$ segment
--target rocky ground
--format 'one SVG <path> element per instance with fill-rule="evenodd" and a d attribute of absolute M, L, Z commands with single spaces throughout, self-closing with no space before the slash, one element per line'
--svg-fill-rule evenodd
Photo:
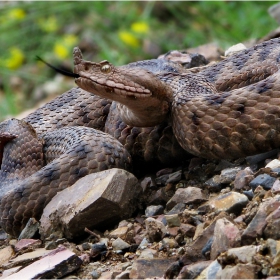
<path fill-rule="evenodd" d="M 280 178 L 280 154 L 278 149 L 267 153 L 240 159 L 234 162 L 220 161 L 211 161 L 199 158 L 191 158 L 182 165 L 150 172 L 139 178 L 124 170 L 114 169 L 86 176 L 69 188 L 59 193 L 47 206 L 40 221 L 31 221 L 18 240 L 9 238 L 3 231 L 0 235 L 0 266 L 2 278 L 11 279 L 52 278 L 83 279 L 143 279 L 147 278 L 210 279 L 280 279 Z M 212 55 L 219 50 L 207 46 L 207 51 Z"/>

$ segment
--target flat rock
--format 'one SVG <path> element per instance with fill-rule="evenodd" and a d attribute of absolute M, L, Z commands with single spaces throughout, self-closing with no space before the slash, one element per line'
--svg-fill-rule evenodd
<path fill-rule="evenodd" d="M 64 247 L 61 244 L 58 248 L 49 253 L 39 260 L 36 261 L 30 265 L 24 268 L 18 272 L 13 274 L 5 279 L 38 279 L 46 278 L 44 279 L 56 278 L 60 278 L 77 269 L 82 264 L 82 260 L 71 251 Z"/>
<path fill-rule="evenodd" d="M 209 201 L 208 203 L 212 209 L 213 208 L 216 211 L 220 212 L 224 211 L 230 213 L 239 214 L 249 201 L 246 195 L 241 194 L 236 192 L 229 192 L 224 194 L 223 194 Z"/>
<path fill-rule="evenodd" d="M 130 217 L 136 206 L 135 202 L 140 190 L 136 177 L 130 173 L 124 170 L 114 168 L 109 170 L 104 171 L 88 175 L 82 178 L 70 187 L 58 193 L 45 208 L 41 220 L 40 233 L 43 238 L 47 237 L 54 231 L 62 232 L 65 237 L 69 239 L 80 237 L 84 232 L 84 228 L 103 228 L 115 224 L 124 218 Z"/>
<path fill-rule="evenodd" d="M 207 200 L 206 196 L 205 195 L 200 188 L 194 187 L 189 187 L 185 188 L 181 188 L 177 189 L 175 193 L 172 198 L 168 201 L 166 206 L 167 210 L 169 210 L 175 206 L 176 204 L 181 203 L 190 204 L 194 204 L 202 202 Z"/>
<path fill-rule="evenodd" d="M 26 249 L 34 249 L 40 247 L 42 243 L 42 241 L 38 239 L 21 239 L 15 244 L 15 248 L 14 246 L 16 252 L 22 251 Z"/>
<path fill-rule="evenodd" d="M 135 260 L 132 266 L 129 276 L 130 279 L 142 279 L 156 277 L 162 277 L 168 266 L 169 267 L 175 260 L 175 258 L 165 258 L 163 259 L 155 258 L 153 259 L 139 259 Z"/>
<path fill-rule="evenodd" d="M 20 255 L 15 258 L 10 260 L 10 261 L 3 263 L 1 267 L 5 269 L 9 269 L 13 267 L 20 266 L 24 266 L 29 264 L 37 260 L 46 254 L 50 253 L 51 252 L 43 248 L 38 248 L 32 252 L 26 253 L 22 255 Z"/>
<path fill-rule="evenodd" d="M 213 238 L 213 243 L 212 243 L 210 256 L 211 260 L 214 260 L 219 254 L 228 250 L 229 248 L 236 247 L 240 245 L 241 237 L 240 233 L 237 227 L 232 223 L 225 218 L 223 218 L 216 221 Z"/>
<path fill-rule="evenodd" d="M 2 267 L 2 264 L 6 263 L 12 256 L 14 256 L 15 253 L 12 247 L 13 246 L 8 246 L 0 250 L 0 267 Z"/>
<path fill-rule="evenodd" d="M 276 180 L 276 178 L 271 176 L 267 174 L 260 174 L 249 183 L 249 185 L 254 191 L 259 185 L 261 186 L 265 189 L 267 190 L 271 189 L 273 185 Z"/>

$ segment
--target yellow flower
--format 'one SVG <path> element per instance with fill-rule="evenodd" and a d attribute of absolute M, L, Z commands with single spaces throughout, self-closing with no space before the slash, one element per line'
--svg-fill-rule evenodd
<path fill-rule="evenodd" d="M 17 8 L 10 10 L 8 13 L 8 18 L 13 19 L 21 20 L 21 19 L 25 18 L 26 14 L 24 10 L 19 8 Z"/>
<path fill-rule="evenodd" d="M 68 34 L 63 37 L 63 41 L 65 42 L 65 45 L 72 47 L 73 47 L 74 43 L 75 45 L 78 40 L 77 36 L 76 36 L 72 34 Z"/>
<path fill-rule="evenodd" d="M 139 33 L 146 34 L 149 30 L 149 26 L 144 22 L 134 22 L 131 26 L 131 28 L 134 32 Z"/>
<path fill-rule="evenodd" d="M 38 20 L 38 24 L 41 29 L 46 32 L 48 32 L 50 33 L 55 31 L 58 30 L 58 25 L 56 17 L 52 16 L 51 16 L 47 18 L 41 18 Z"/>
<path fill-rule="evenodd" d="M 119 38 L 126 44 L 133 47 L 138 47 L 139 45 L 139 41 L 135 36 L 128 32 L 124 31 L 120 31 L 118 34 Z"/>
<path fill-rule="evenodd" d="M 4 66 L 10 69 L 16 69 L 20 67 L 23 63 L 25 58 L 23 52 L 19 49 L 20 48 L 14 47 L 9 50 L 9 57 L 6 59 L 4 59 L 3 64 Z"/>
<path fill-rule="evenodd" d="M 64 45 L 60 43 L 56 43 L 54 47 L 54 51 L 56 55 L 60 58 L 64 59 L 69 56 L 69 52 L 68 48 Z"/>

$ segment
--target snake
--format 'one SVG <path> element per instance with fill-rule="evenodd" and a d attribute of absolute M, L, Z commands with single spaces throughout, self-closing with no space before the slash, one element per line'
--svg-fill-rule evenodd
<path fill-rule="evenodd" d="M 5 231 L 17 237 L 31 216 L 39 219 L 45 206 L 57 192 L 73 184 L 80 178 L 91 173 L 115 167 L 129 169 L 132 159 L 141 159 L 145 162 L 156 161 L 169 165 L 173 159 L 178 162 L 189 154 L 210 159 L 225 159 L 230 160 L 270 150 L 279 147 L 280 133 L 280 74 L 279 70 L 280 48 L 280 39 L 276 38 L 261 43 L 232 55 L 215 64 L 195 70 L 185 68 L 179 63 L 162 58 L 134 62 L 121 66 L 116 66 L 105 60 L 98 63 L 84 60 L 78 46 L 73 49 L 74 65 L 73 76 L 78 87 L 70 90 L 38 109 L 22 120 L 10 119 L 0 123 L 0 191 L 0 214 L 1 224 Z"/>

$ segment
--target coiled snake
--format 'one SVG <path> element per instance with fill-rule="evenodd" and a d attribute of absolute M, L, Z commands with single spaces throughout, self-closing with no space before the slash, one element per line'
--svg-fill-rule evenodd
<path fill-rule="evenodd" d="M 83 60 L 79 48 L 74 49 L 74 71 L 78 88 L 72 89 L 20 121 L 14 119 L 5 121 L 0 124 L 0 159 L 1 167 L 0 176 L 1 202 L 0 207 L 1 223 L 5 231 L 13 235 L 18 235 L 30 217 L 40 218 L 43 208 L 57 192 L 71 185 L 86 174 L 113 167 L 128 168 L 131 160 L 130 155 L 150 161 L 156 159 L 164 163 L 169 163 L 171 159 L 178 159 L 185 155 L 182 149 L 197 156 L 216 159 L 233 159 L 269 150 L 279 146 L 280 134 L 280 74 L 279 70 L 280 48 L 280 38 L 270 40 L 238 53 L 197 73 L 184 69 L 181 65 L 162 59 L 141 61 L 118 67 L 106 61 L 95 63 Z M 93 128 L 105 131 L 106 133 L 94 130 Z"/>

